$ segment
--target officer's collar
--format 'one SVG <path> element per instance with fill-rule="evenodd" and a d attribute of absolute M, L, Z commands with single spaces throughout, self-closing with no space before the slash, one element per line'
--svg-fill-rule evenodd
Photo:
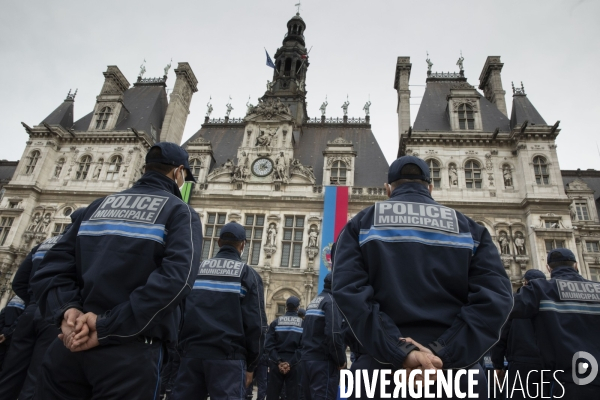
<path fill-rule="evenodd" d="M 225 245 L 221 247 L 215 257 L 224 256 L 225 254 L 229 258 L 236 259 L 234 260 L 240 261 L 241 259 L 239 251 L 234 247 L 229 245 Z"/>
<path fill-rule="evenodd" d="M 285 316 L 298 316 L 298 315 L 297 311 L 287 311 L 285 314 Z"/>
<path fill-rule="evenodd" d="M 560 266 L 553 269 L 552 268 L 551 274 L 551 278 L 552 278 L 569 275 L 575 275 L 580 277 L 580 274 L 573 267 L 567 266 Z"/>
<path fill-rule="evenodd" d="M 331 289 L 329 288 L 323 288 L 322 293 L 331 293 Z"/>
<path fill-rule="evenodd" d="M 165 175 L 154 171 L 149 171 L 144 174 L 135 184 L 134 186 L 141 185 L 146 185 L 160 189 L 168 192 L 182 199 L 180 191 L 176 183 Z"/>
<path fill-rule="evenodd" d="M 420 183 L 414 182 L 408 182 L 404 183 L 393 190 L 391 198 L 402 195 L 407 194 L 417 194 L 424 195 L 430 198 L 433 198 L 429 192 L 428 188 Z"/>

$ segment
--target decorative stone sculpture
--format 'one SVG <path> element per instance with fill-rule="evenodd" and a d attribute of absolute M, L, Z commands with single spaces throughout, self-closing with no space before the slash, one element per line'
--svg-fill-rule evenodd
<path fill-rule="evenodd" d="M 39 213 L 37 213 L 32 217 L 32 221 L 30 225 L 28 226 L 27 231 L 34 232 L 35 232 L 37 228 L 41 221 L 41 217 Z"/>
<path fill-rule="evenodd" d="M 426 62 L 428 66 L 427 68 L 428 72 L 431 72 L 433 64 L 430 60 L 429 57 L 428 53 L 427 52 L 427 57 Z"/>
<path fill-rule="evenodd" d="M 309 236 L 308 247 L 318 247 L 317 243 L 318 235 L 318 234 L 316 226 L 312 226 L 310 232 L 309 231 Z"/>
<path fill-rule="evenodd" d="M 171 67 L 172 63 L 172 58 L 171 60 L 164 69 L 164 74 L 165 76 L 169 74 L 168 73 Z"/>
<path fill-rule="evenodd" d="M 525 246 L 525 240 L 522 233 L 521 232 L 517 232 L 514 241 L 518 256 L 519 255 L 526 255 Z"/>
<path fill-rule="evenodd" d="M 574 221 L 578 220 L 577 219 L 577 213 L 576 208 L 574 203 L 571 203 L 569 207 L 571 219 Z"/>
<path fill-rule="evenodd" d="M 320 108 L 320 109 L 322 116 L 325 116 L 326 114 L 326 107 L 328 106 L 327 97 L 326 95 L 326 99 L 322 104 Z"/>
<path fill-rule="evenodd" d="M 505 165 L 503 169 L 503 173 L 504 183 L 505 187 L 511 187 L 513 186 L 512 173 L 510 167 L 507 165 Z"/>
<path fill-rule="evenodd" d="M 282 151 L 279 156 L 276 158 L 275 163 L 275 170 L 274 179 L 284 181 L 286 184 L 288 180 L 286 171 L 287 167 L 284 154 Z"/>
<path fill-rule="evenodd" d="M 254 107 L 250 102 L 250 96 L 246 104 L 247 108 L 247 114 L 250 114 L 252 111 Z"/>
<path fill-rule="evenodd" d="M 370 115 L 370 107 L 371 103 L 370 100 L 366 102 L 363 108 L 364 112 L 365 110 L 365 115 L 368 116 Z"/>
<path fill-rule="evenodd" d="M 459 70 L 462 71 L 464 70 L 463 64 L 464 60 L 464 56 L 463 58 L 462 53 L 461 51 L 461 55 L 456 64 L 457 65 L 459 66 Z"/>
<path fill-rule="evenodd" d="M 348 98 L 343 104 L 341 107 L 343 110 L 343 115 L 346 116 L 347 116 L 348 108 L 349 104 L 350 104 L 348 100 Z"/>
<path fill-rule="evenodd" d="M 502 231 L 500 234 L 498 241 L 500 245 L 501 254 L 510 254 L 509 243 L 509 239 L 507 236 L 506 232 Z"/>
<path fill-rule="evenodd" d="M 227 103 L 226 108 L 227 106 L 226 117 L 229 118 L 231 111 L 234 109 L 231 104 L 231 98 L 230 96 L 230 101 Z"/>
<path fill-rule="evenodd" d="M 271 128 L 267 134 L 264 130 L 261 130 L 259 135 L 256 140 L 255 146 L 257 146 L 270 147 L 272 139 L 273 139 L 277 132 L 277 128 Z"/>
<path fill-rule="evenodd" d="M 455 165 L 453 163 L 450 167 L 449 172 L 449 178 L 450 186 L 458 186 L 458 173 Z"/>
<path fill-rule="evenodd" d="M 268 80 L 267 81 L 266 87 L 267 85 L 267 90 L 268 92 L 272 92 L 274 84 L 275 83 Z"/>

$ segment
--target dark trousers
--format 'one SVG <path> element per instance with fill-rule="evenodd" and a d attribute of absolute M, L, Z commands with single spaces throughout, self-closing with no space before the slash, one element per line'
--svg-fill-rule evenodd
<path fill-rule="evenodd" d="M 7 353 L 9 348 L 10 348 L 11 339 L 10 338 L 3 341 L 5 342 L 0 343 L 0 371 L 2 371 L 2 367 Z"/>
<path fill-rule="evenodd" d="M 245 399 L 246 391 L 245 382 L 246 366 L 244 360 L 205 360 L 182 356 L 179 369 L 172 395 L 172 400 L 203 400 L 210 394 L 210 400 L 241 400 Z"/>
<path fill-rule="evenodd" d="M 533 398 L 541 398 L 543 394 L 540 394 L 541 382 L 541 372 L 543 369 L 541 365 L 513 361 L 509 363 L 507 373 L 508 377 L 507 382 L 507 390 L 512 394 L 511 399 L 516 399 L 523 400 Z M 545 387 L 544 396 L 548 398 L 548 394 L 549 387 Z M 512 391 L 513 387 L 518 388 L 523 387 L 524 391 L 517 390 Z"/>
<path fill-rule="evenodd" d="M 47 350 L 51 343 L 58 340 L 57 336 L 59 332 L 56 327 L 46 322 L 42 317 L 37 306 L 33 304 L 28 306 L 19 319 L 16 329 L 13 335 L 13 342 L 7 353 L 2 373 L 0 377 L 0 399 L 12 400 L 17 399 L 30 400 L 33 396 L 37 379 L 42 361 Z"/>
<path fill-rule="evenodd" d="M 168 346 L 165 355 L 165 359 L 163 365 L 163 370 L 161 374 L 161 389 L 160 394 L 162 395 L 171 393 L 178 373 L 180 361 L 180 356 L 177 350 L 174 346 Z"/>
<path fill-rule="evenodd" d="M 269 361 L 269 369 L 267 393 L 267 400 L 278 400 L 281 393 L 283 385 L 285 384 L 285 394 L 287 400 L 298 400 L 298 384 L 300 376 L 297 366 L 291 366 L 290 370 L 287 374 L 283 374 L 279 371 L 278 364 L 272 361 Z"/>
<path fill-rule="evenodd" d="M 162 365 L 163 353 L 162 343 L 156 340 L 146 343 L 143 339 L 119 345 L 98 346 L 89 350 L 73 353 L 66 348 L 61 341 L 56 341 L 51 344 L 44 358 L 36 387 L 35 400 L 78 400 L 101 399 L 155 400 L 159 397 L 160 371 Z"/>
<path fill-rule="evenodd" d="M 581 386 L 570 382 L 562 382 L 563 389 L 558 383 L 554 382 L 553 389 L 553 398 L 559 398 L 562 400 L 600 400 L 600 386 L 592 385 L 590 384 Z"/>
<path fill-rule="evenodd" d="M 254 372 L 254 381 L 256 384 L 258 391 L 257 396 L 257 400 L 265 400 L 267 390 L 268 374 L 268 360 L 261 360 Z M 246 390 L 246 399 L 252 399 L 253 393 L 253 385 L 250 385 Z"/>
<path fill-rule="evenodd" d="M 353 376 L 357 369 L 363 370 L 367 370 L 370 378 L 373 374 L 374 370 L 390 369 L 391 365 L 385 365 L 377 362 L 370 355 L 361 355 L 356 362 L 352 364 L 351 369 Z M 487 386 L 487 381 L 483 370 L 479 364 L 475 364 L 471 369 L 477 370 L 480 372 L 474 377 L 478 380 L 478 384 L 474 387 L 474 391 L 477 397 L 463 397 L 465 398 L 488 399 Z M 467 374 L 461 376 L 460 383 L 460 389 L 464 394 L 468 393 L 468 379 Z M 373 399 L 381 399 L 380 395 L 381 393 L 378 379 Z M 365 389 L 364 381 L 361 380 L 361 395 L 360 399 L 367 399 L 367 395 Z M 391 396 L 394 390 L 393 377 L 387 376 L 391 380 L 392 384 L 388 386 L 388 392 Z M 439 399 L 453 400 L 459 398 L 454 396 L 448 397 L 444 396 Z M 430 390 L 431 394 L 437 392 L 435 384 Z M 356 391 L 354 389 L 351 399 L 356 399 L 355 395 Z M 413 399 L 410 395 L 407 388 L 407 399 Z M 452 373 L 456 373 L 455 369 Z M 424 390 L 422 394 L 424 395 Z"/>
<path fill-rule="evenodd" d="M 337 396 L 339 380 L 339 370 L 332 361 L 302 361 L 302 385 L 305 400 L 335 400 Z"/>

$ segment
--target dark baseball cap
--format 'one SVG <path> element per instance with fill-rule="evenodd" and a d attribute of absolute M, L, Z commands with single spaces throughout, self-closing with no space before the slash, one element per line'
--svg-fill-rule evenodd
<path fill-rule="evenodd" d="M 330 271 L 325 277 L 324 280 L 324 288 L 329 289 L 331 288 L 332 279 L 332 275 Z"/>
<path fill-rule="evenodd" d="M 290 296 L 286 301 L 286 305 L 289 309 L 291 305 L 294 308 L 298 308 L 300 303 L 300 300 L 295 296 Z"/>
<path fill-rule="evenodd" d="M 388 183 L 391 183 L 400 179 L 415 179 L 422 180 L 429 183 L 431 182 L 430 175 L 430 171 L 428 166 L 425 161 L 417 157 L 413 156 L 404 156 L 395 160 L 390 166 L 388 172 Z M 421 170 L 421 174 L 401 174 L 402 168 L 408 164 L 415 164 Z"/>
<path fill-rule="evenodd" d="M 547 263 L 565 261 L 571 261 L 576 262 L 575 256 L 571 250 L 564 248 L 557 248 L 548 253 L 547 259 Z"/>
<path fill-rule="evenodd" d="M 146 156 L 146 164 L 151 163 L 157 163 L 169 165 L 176 167 L 183 165 L 187 172 L 187 176 L 185 180 L 188 181 L 197 182 L 196 181 L 189 167 L 189 154 L 180 146 L 170 142 L 159 142 L 151 147 Z M 161 157 L 156 157 L 150 158 L 151 150 L 154 148 L 161 148 Z"/>
<path fill-rule="evenodd" d="M 536 269 L 530 269 L 524 274 L 523 279 L 530 281 L 536 279 L 546 279 L 546 278 L 545 274 L 541 271 Z"/>
<path fill-rule="evenodd" d="M 306 310 L 302 308 L 301 307 L 298 311 L 298 316 L 303 317 L 306 315 Z"/>
<path fill-rule="evenodd" d="M 236 222 L 230 222 L 222 227 L 219 238 L 222 239 L 232 239 L 233 235 L 234 240 L 241 241 L 246 241 L 246 233 L 244 227 Z M 228 234 L 227 237 L 225 237 L 225 234 Z"/>

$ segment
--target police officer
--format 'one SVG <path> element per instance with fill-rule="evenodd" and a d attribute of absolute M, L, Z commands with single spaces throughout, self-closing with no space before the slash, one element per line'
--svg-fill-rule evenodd
<path fill-rule="evenodd" d="M 254 269 L 243 262 L 241 258 L 246 246 L 246 233 L 244 227 L 237 223 L 231 222 L 222 227 L 218 241 L 219 251 L 215 257 L 202 262 L 191 293 L 186 300 L 184 310 L 184 322 L 180 337 L 182 356 L 173 394 L 173 400 L 184 400 L 194 398 L 205 398 L 210 392 L 210 398 L 215 400 L 226 399 L 244 399 L 246 395 L 246 387 L 251 384 L 253 375 L 262 354 L 267 326 L 264 304 L 262 279 Z"/>
<path fill-rule="evenodd" d="M 346 357 L 344 339 L 342 329 L 342 318 L 331 294 L 331 273 L 328 273 L 324 279 L 324 289 L 310 303 L 307 307 L 306 316 L 303 326 L 302 341 L 302 366 L 304 398 L 308 400 L 325 399 L 336 399 L 339 380 L 339 370 L 346 366 Z"/>
<path fill-rule="evenodd" d="M 10 346 L 11 340 L 18 321 L 19 316 L 22 314 L 25 308 L 25 302 L 20 297 L 15 295 L 9 301 L 5 308 L 0 311 L 0 371 L 2 370 L 2 366 L 8 349 Z"/>
<path fill-rule="evenodd" d="M 333 273 L 333 295 L 350 328 L 366 352 L 352 366 L 352 370 L 399 369 L 405 368 L 436 369 L 462 369 L 472 367 L 499 338 L 501 329 L 507 319 L 512 303 L 511 285 L 500 259 L 498 251 L 486 229 L 461 213 L 436 203 L 431 196 L 430 172 L 426 162 L 414 156 L 404 156 L 394 161 L 389 168 L 386 190 L 390 200 L 380 202 L 360 212 L 348 222 L 338 238 Z M 479 364 L 473 366 L 477 371 L 478 386 L 473 387 L 487 398 L 486 380 Z M 461 386 L 466 385 L 466 375 L 462 375 Z"/>
<path fill-rule="evenodd" d="M 536 341 L 533 324 L 530 319 L 515 319 L 507 322 L 503 328 L 500 339 L 491 352 L 491 359 L 499 384 L 503 384 L 505 372 L 504 359 L 508 360 L 508 379 L 507 383 L 508 388 L 519 387 L 527 383 L 529 394 L 534 397 L 540 396 L 541 375 L 542 365 L 540 353 Z M 528 285 L 535 279 L 546 279 L 545 273 L 535 269 L 530 269 L 525 274 L 523 278 L 524 287 Z M 513 391 L 511 399 L 525 399 L 530 398 L 525 391 Z M 519 288 L 518 293 L 523 289 Z M 519 382 L 514 382 L 519 379 Z"/>
<path fill-rule="evenodd" d="M 286 306 L 287 312 L 273 321 L 270 325 L 267 334 L 265 346 L 269 356 L 269 371 L 267 393 L 267 400 L 278 400 L 282 392 L 282 388 L 285 382 L 285 393 L 287 400 L 298 400 L 298 383 L 300 378 L 298 368 L 301 357 L 300 351 L 303 328 L 303 320 L 299 317 L 297 312 L 299 307 L 300 301 L 296 296 L 290 296 L 286 302 Z"/>
<path fill-rule="evenodd" d="M 539 346 L 543 367 L 552 371 L 555 379 L 551 379 L 553 396 L 564 400 L 577 399 L 598 399 L 600 392 L 600 373 L 597 366 L 600 361 L 600 342 L 597 337 L 600 330 L 600 283 L 586 280 L 578 272 L 576 259 L 573 253 L 564 247 L 550 251 L 547 257 L 547 266 L 552 279 L 534 279 L 515 296 L 515 304 L 510 318 L 532 318 L 537 342 Z"/>
<path fill-rule="evenodd" d="M 53 342 L 46 353 L 36 391 L 46 399 L 116 398 L 139 399 L 155 399 L 159 388 L 159 376 L 165 342 L 176 341 L 179 314 L 174 311 L 191 289 L 199 267 L 202 238 L 199 215 L 181 199 L 180 188 L 186 180 L 194 180 L 188 165 L 188 155 L 182 148 L 172 143 L 162 142 L 151 147 L 146 156 L 145 174 L 128 190 L 93 201 L 85 213 L 46 255 L 39 270 L 33 277 L 32 284 L 42 311 L 51 313 L 62 332 L 59 336 L 62 340 Z"/>

